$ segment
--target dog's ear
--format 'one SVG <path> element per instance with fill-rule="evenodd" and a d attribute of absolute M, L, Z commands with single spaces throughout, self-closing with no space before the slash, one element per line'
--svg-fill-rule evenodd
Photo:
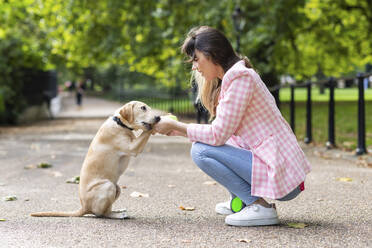
<path fill-rule="evenodd" d="M 128 103 L 120 110 L 120 114 L 123 118 L 124 119 L 129 123 L 132 123 L 134 120 L 133 110 L 134 104 L 132 103 Z"/>

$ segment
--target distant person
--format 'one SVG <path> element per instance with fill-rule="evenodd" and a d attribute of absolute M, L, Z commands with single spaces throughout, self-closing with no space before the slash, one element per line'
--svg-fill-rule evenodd
<path fill-rule="evenodd" d="M 64 84 L 64 89 L 66 90 L 70 90 L 71 84 L 72 84 L 71 81 L 66 81 Z"/>
<path fill-rule="evenodd" d="M 167 135 L 185 136 L 192 142 L 191 155 L 193 160 L 200 169 L 226 188 L 233 197 L 237 196 L 244 202 L 245 206 L 242 210 L 234 213 L 230 207 L 231 200 L 216 204 L 215 211 L 220 214 L 226 215 L 225 224 L 236 226 L 274 225 L 279 223 L 277 212 L 275 206 L 267 202 L 264 198 L 286 201 L 296 198 L 304 189 L 304 180 L 311 167 L 295 136 L 290 127 L 278 109 L 274 98 L 269 91 L 246 57 L 243 58 L 236 54 L 227 38 L 219 31 L 211 27 L 203 26 L 190 31 L 182 47 L 182 51 L 189 56 L 192 63 L 192 70 L 197 70 L 205 80 L 199 96 L 202 102 L 214 119 L 210 124 L 183 123 L 169 118 L 163 118 L 154 127 L 156 132 Z"/>
<path fill-rule="evenodd" d="M 75 90 L 75 82 L 73 81 L 66 81 L 65 84 L 65 88 L 68 92 L 68 96 L 71 96 L 72 95 L 74 90 Z"/>
<path fill-rule="evenodd" d="M 201 123 L 201 120 L 205 121 L 204 122 L 204 123 L 208 123 L 208 120 L 209 116 L 208 112 L 202 104 L 199 97 L 198 96 L 198 84 L 194 81 L 196 80 L 192 80 L 191 95 L 192 93 L 192 102 L 195 109 L 196 115 L 196 119 L 197 123 Z"/>
<path fill-rule="evenodd" d="M 85 85 L 84 81 L 80 80 L 78 84 L 76 90 L 76 102 L 79 107 L 83 106 L 82 105 L 82 102 L 83 98 L 82 100 L 85 90 Z"/>
<path fill-rule="evenodd" d="M 369 78 L 367 77 L 365 77 L 363 81 L 363 83 L 364 89 L 368 89 L 369 83 Z"/>

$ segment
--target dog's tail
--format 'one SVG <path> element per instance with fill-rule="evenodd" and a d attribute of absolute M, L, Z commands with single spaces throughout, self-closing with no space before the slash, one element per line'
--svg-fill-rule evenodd
<path fill-rule="evenodd" d="M 82 209 L 79 210 L 70 212 L 43 212 L 31 213 L 30 216 L 37 217 L 80 217 L 87 213 Z"/>

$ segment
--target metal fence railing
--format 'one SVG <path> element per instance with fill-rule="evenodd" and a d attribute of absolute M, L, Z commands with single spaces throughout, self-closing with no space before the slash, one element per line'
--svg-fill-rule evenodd
<path fill-rule="evenodd" d="M 188 95 L 184 96 L 180 96 L 164 95 L 160 96 L 156 94 L 152 95 L 134 94 L 130 95 L 123 95 L 118 99 L 122 102 L 127 102 L 133 100 L 143 101 L 144 102 L 154 109 L 160 110 L 174 114 L 179 116 L 188 117 L 195 117 L 195 109 L 193 103 Z"/>
<path fill-rule="evenodd" d="M 358 132 L 356 154 L 361 155 L 367 153 L 366 144 L 366 128 L 365 121 L 366 119 L 365 112 L 364 88 L 363 84 L 364 79 L 372 76 L 372 72 L 367 74 L 359 74 L 353 77 L 333 78 L 316 82 L 310 82 L 310 81 L 288 85 L 279 85 L 269 89 L 276 99 L 277 104 L 280 110 L 280 100 L 279 95 L 280 89 L 290 87 L 289 116 L 289 123 L 294 133 L 296 129 L 295 116 L 296 105 L 295 98 L 295 91 L 299 88 L 305 88 L 307 93 L 306 100 L 306 128 L 304 141 L 306 144 L 311 143 L 313 139 L 312 100 L 311 90 L 313 85 L 322 86 L 325 88 L 329 88 L 328 111 L 328 138 L 326 144 L 326 148 L 332 148 L 336 146 L 335 138 L 335 101 L 334 94 L 336 86 L 336 82 L 340 80 L 357 80 L 358 90 L 358 116 L 357 120 Z M 196 110 L 187 92 L 182 96 L 162 95 L 154 94 L 155 96 L 148 94 L 146 96 L 142 94 L 120 95 L 120 101 L 140 100 L 145 102 L 153 108 L 172 113 L 179 116 L 194 118 L 196 117 Z"/>
<path fill-rule="evenodd" d="M 329 79 L 316 82 L 307 82 L 282 86 L 281 85 L 269 89 L 275 97 L 279 108 L 280 108 L 279 92 L 281 88 L 290 87 L 291 96 L 290 99 L 290 126 L 295 133 L 295 88 L 307 88 L 306 113 L 306 135 L 304 141 L 306 144 L 312 142 L 312 102 L 311 89 L 312 85 L 321 85 L 329 88 L 328 115 L 328 140 L 326 143 L 327 148 L 331 148 L 335 147 L 335 109 L 334 88 L 335 90 L 337 80 L 352 80 L 357 79 L 358 91 L 358 117 L 357 121 L 358 131 L 358 139 L 356 151 L 357 155 L 367 154 L 366 143 L 366 136 L 365 113 L 364 84 L 364 79 L 372 76 L 372 73 L 358 74 L 354 77 L 334 78 L 329 78 Z"/>

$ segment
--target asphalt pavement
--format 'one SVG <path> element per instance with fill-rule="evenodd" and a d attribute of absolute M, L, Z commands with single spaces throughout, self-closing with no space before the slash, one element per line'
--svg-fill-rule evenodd
<path fill-rule="evenodd" d="M 372 247 L 372 169 L 362 164 L 358 158 L 342 151 L 334 150 L 330 152 L 318 147 L 301 144 L 311 163 L 313 168 L 305 183 L 306 190 L 297 198 L 288 202 L 268 201 L 276 203 L 280 222 L 278 226 L 248 227 L 232 227 L 224 224 L 224 217 L 215 213 L 214 208 L 216 203 L 227 200 L 228 194 L 220 185 L 216 184 L 193 163 L 189 155 L 190 143 L 186 138 L 162 136 L 158 135 L 152 136 L 143 153 L 132 159 L 128 169 L 120 179 L 119 184 L 122 188 L 122 194 L 114 205 L 114 209 L 126 209 L 130 219 L 116 220 L 97 218 L 90 216 L 78 218 L 38 218 L 29 216 L 30 212 L 56 210 L 69 211 L 79 209 L 78 185 L 66 181 L 79 175 L 80 169 L 91 140 L 106 117 L 122 104 L 85 96 L 81 109 L 76 106 L 72 97 L 64 96 L 62 112 L 54 119 L 16 127 L 0 127 L 0 247 Z M 51 168 L 36 168 L 42 163 L 51 164 Z M 142 197 L 131 197 L 134 192 L 142 193 Z M 13 201 L 6 201 L 6 197 L 16 196 Z M 369 162 L 370 155 L 362 158 Z"/>

